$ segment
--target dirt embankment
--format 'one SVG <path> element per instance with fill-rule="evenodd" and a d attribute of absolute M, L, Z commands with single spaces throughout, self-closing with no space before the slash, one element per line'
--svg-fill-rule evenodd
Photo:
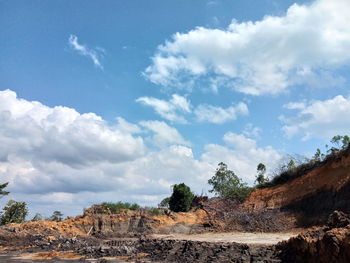
<path fill-rule="evenodd" d="M 279 244 L 278 248 L 281 252 L 280 257 L 284 262 L 291 263 L 302 263 L 306 262 L 311 263 L 346 263 L 350 262 L 350 215 L 336 211 L 329 217 L 327 226 L 315 228 L 303 234 L 299 235 Z"/>
<path fill-rule="evenodd" d="M 257 211 L 263 209 L 279 209 L 283 211 L 290 211 L 296 216 L 300 227 L 325 224 L 329 214 L 335 210 L 339 210 L 350 213 L 350 186 L 350 157 L 349 150 L 342 155 L 327 162 L 312 170 L 304 175 L 284 184 L 273 187 L 263 189 L 259 189 L 251 193 L 242 206 L 250 211 Z"/>

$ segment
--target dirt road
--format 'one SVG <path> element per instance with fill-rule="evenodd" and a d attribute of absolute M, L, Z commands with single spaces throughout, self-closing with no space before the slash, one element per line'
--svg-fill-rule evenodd
<path fill-rule="evenodd" d="M 229 233 L 209 233 L 186 235 L 181 234 L 163 235 L 153 235 L 152 237 L 156 238 L 172 240 L 190 240 L 195 241 L 218 242 L 230 242 L 250 244 L 269 245 L 276 244 L 281 241 L 287 240 L 292 237 L 299 235 L 297 232 L 291 233 L 252 233 L 232 232 Z"/>

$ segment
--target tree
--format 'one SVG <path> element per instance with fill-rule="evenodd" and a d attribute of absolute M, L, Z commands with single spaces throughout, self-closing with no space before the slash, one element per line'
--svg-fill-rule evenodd
<path fill-rule="evenodd" d="M 318 147 L 316 151 L 316 152 L 313 157 L 313 160 L 317 161 L 321 161 L 323 160 L 325 156 Z"/>
<path fill-rule="evenodd" d="M 36 213 L 32 219 L 31 221 L 38 221 L 43 220 L 43 216 L 39 213 Z"/>
<path fill-rule="evenodd" d="M 7 204 L 3 209 L 4 212 L 1 218 L 1 223 L 2 225 L 10 223 L 20 223 L 24 222 L 25 218 L 28 213 L 28 210 L 25 202 L 17 202 L 13 200 L 9 200 Z"/>
<path fill-rule="evenodd" d="M 346 135 L 342 136 L 340 135 L 336 135 L 335 137 L 334 135 L 330 142 L 333 144 L 334 144 L 338 147 L 333 147 L 329 150 L 332 152 L 334 152 L 334 150 L 343 150 L 349 147 L 350 143 L 350 137 Z"/>
<path fill-rule="evenodd" d="M 257 171 L 256 182 L 259 184 L 257 185 L 261 185 L 267 182 L 268 181 L 266 177 L 265 179 L 266 167 L 263 163 L 259 163 L 257 167 Z"/>
<path fill-rule="evenodd" d="M 54 211 L 53 214 L 49 219 L 49 220 L 58 222 L 62 221 L 62 217 L 64 215 L 59 211 Z"/>
<path fill-rule="evenodd" d="M 220 162 L 217 169 L 215 174 L 212 178 L 208 180 L 208 184 L 212 186 L 212 189 L 208 192 L 213 192 L 217 195 L 223 198 L 228 199 L 234 199 L 239 201 L 243 201 L 249 193 L 251 189 L 244 183 L 242 181 L 239 177 L 235 175 L 233 171 L 227 169 L 227 164 Z"/>
<path fill-rule="evenodd" d="M 169 205 L 170 197 L 167 197 L 163 199 L 158 205 L 159 208 L 169 208 Z"/>
<path fill-rule="evenodd" d="M 8 181 L 7 183 L 1 184 L 0 185 L 0 198 L 4 196 L 9 194 L 9 192 L 2 190 L 8 186 Z"/>
<path fill-rule="evenodd" d="M 175 184 L 173 187 L 173 192 L 169 200 L 169 209 L 175 212 L 186 212 L 190 210 L 192 201 L 195 195 L 191 192 L 190 187 L 187 186 L 183 183 L 179 184 Z"/>

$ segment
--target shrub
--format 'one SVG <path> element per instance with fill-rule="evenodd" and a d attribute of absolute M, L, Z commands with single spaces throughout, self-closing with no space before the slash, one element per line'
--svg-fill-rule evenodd
<path fill-rule="evenodd" d="M 173 187 L 173 192 L 169 200 L 169 209 L 175 212 L 186 212 L 190 210 L 192 201 L 195 195 L 191 192 L 190 187 L 187 186 L 183 183 L 179 184 L 175 184 Z"/>
<path fill-rule="evenodd" d="M 121 212 L 123 210 L 136 210 L 140 209 L 140 206 L 138 204 L 134 203 L 133 204 L 126 202 L 119 202 L 115 203 L 109 202 L 105 202 L 100 205 L 103 207 L 105 213 L 109 212 L 113 214 L 117 214 Z"/>
<path fill-rule="evenodd" d="M 159 215 L 163 215 L 165 214 L 164 209 L 158 208 L 148 208 L 147 211 L 148 211 L 150 215 L 158 216 Z"/>

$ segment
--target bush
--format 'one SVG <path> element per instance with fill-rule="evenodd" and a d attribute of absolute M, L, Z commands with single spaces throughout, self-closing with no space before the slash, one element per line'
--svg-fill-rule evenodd
<path fill-rule="evenodd" d="M 191 192 L 190 188 L 183 183 L 179 184 L 175 184 L 173 187 L 173 192 L 170 198 L 169 203 L 169 209 L 175 212 L 186 212 L 190 210 L 192 201 L 195 195 Z"/>
<path fill-rule="evenodd" d="M 28 210 L 25 202 L 17 202 L 13 200 L 9 200 L 6 206 L 3 208 L 4 212 L 1 218 L 1 225 L 3 225 L 11 223 L 20 223 L 24 222 L 25 218 L 28 213 Z"/>
<path fill-rule="evenodd" d="M 141 208 L 138 204 L 134 203 L 133 204 L 126 202 L 121 202 L 113 203 L 109 202 L 105 202 L 100 205 L 103 207 L 105 213 L 107 213 L 109 212 L 113 214 L 117 214 L 121 212 L 123 210 L 137 210 Z"/>
<path fill-rule="evenodd" d="M 164 209 L 158 208 L 147 208 L 146 210 L 148 211 L 150 215 L 156 216 L 163 215 L 165 214 Z"/>

